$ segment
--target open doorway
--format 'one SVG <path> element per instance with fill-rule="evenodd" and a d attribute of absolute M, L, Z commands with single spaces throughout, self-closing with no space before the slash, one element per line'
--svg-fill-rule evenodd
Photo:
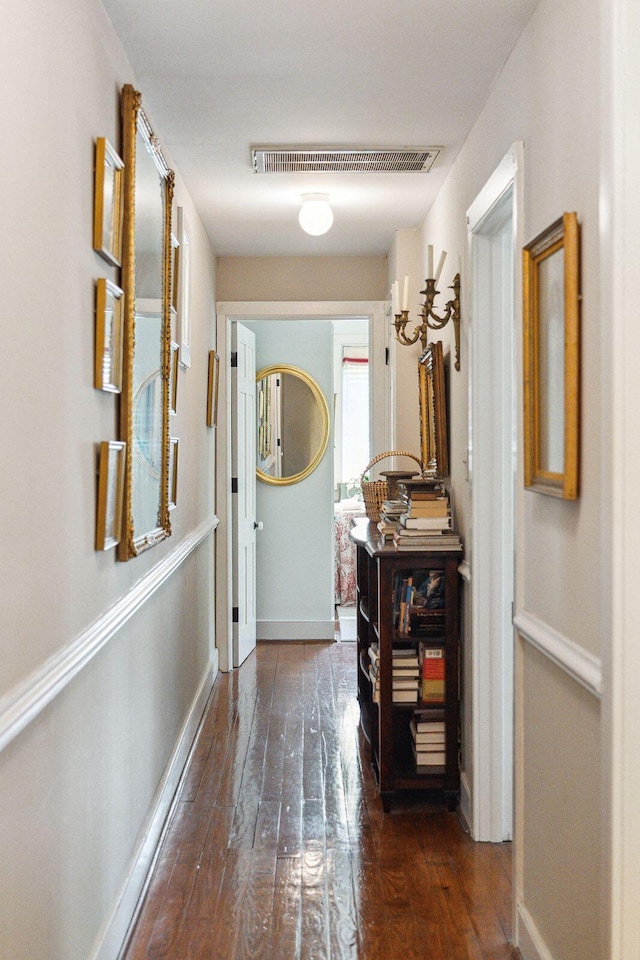
<path fill-rule="evenodd" d="M 232 603 L 229 589 L 234 564 L 228 533 L 231 526 L 231 445 L 229 412 L 231 347 L 230 332 L 234 320 L 254 324 L 258 331 L 271 321 L 285 321 L 290 334 L 286 341 L 287 351 L 294 349 L 294 333 L 309 348 L 315 321 L 366 320 L 369 328 L 370 442 L 371 450 L 388 448 L 389 422 L 386 395 L 388 377 L 385 362 L 386 333 L 383 301 L 329 301 L 324 302 L 263 302 L 219 303 L 217 310 L 217 347 L 221 360 L 217 476 L 219 529 L 216 541 L 217 576 L 216 634 L 221 670 L 231 670 Z M 288 603 L 299 603 L 301 610 L 288 615 L 285 623 L 279 616 L 265 617 L 272 622 L 261 625 L 284 639 L 323 639 L 330 626 L 330 637 L 334 635 L 333 537 L 331 525 L 334 512 L 333 469 L 331 457 L 324 457 L 330 473 L 324 496 L 310 499 L 303 484 L 271 490 L 274 509 L 281 512 L 277 515 L 266 505 L 267 514 L 257 517 L 265 523 L 257 544 L 261 550 L 265 547 L 269 532 L 280 532 L 287 543 L 277 554 L 275 562 L 280 584 L 288 586 Z M 314 568 L 303 584 L 313 584 L 314 598 L 321 594 L 328 606 L 329 615 L 325 621 L 323 613 L 311 623 L 309 609 L 300 591 L 296 592 L 287 578 L 289 573 L 298 575 L 302 565 L 295 563 L 295 557 L 308 557 Z M 333 387 L 331 373 L 327 384 L 321 376 L 316 376 L 331 406 Z M 319 584 L 317 573 L 321 568 L 329 572 L 327 585 Z M 296 365 L 298 354 L 285 356 L 281 350 L 277 358 Z M 322 531 L 310 527 L 322 515 L 326 517 Z M 327 559 L 320 562 L 318 554 L 326 550 Z M 325 325 L 331 340 L 331 322 Z M 286 577 L 282 566 L 287 561 Z M 264 358 L 257 358 L 258 366 Z"/>
<path fill-rule="evenodd" d="M 365 516 L 360 479 L 370 459 L 370 388 L 369 365 L 369 323 L 367 319 L 333 321 L 333 394 L 334 422 L 333 447 L 334 479 L 334 540 L 336 637 L 342 641 L 356 641 L 356 585 L 355 548 L 348 537 L 353 521 Z"/>

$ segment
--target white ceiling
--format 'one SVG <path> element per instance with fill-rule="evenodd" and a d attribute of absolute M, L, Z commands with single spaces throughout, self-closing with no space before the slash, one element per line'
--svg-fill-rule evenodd
<path fill-rule="evenodd" d="M 396 229 L 419 227 L 538 0 L 271 0 L 102 0 L 136 72 L 146 110 L 162 143 L 180 172 L 202 218 L 216 253 L 225 256 L 293 256 L 386 254 Z M 443 149 L 429 173 L 325 174 L 308 173 L 256 175 L 251 171 L 251 145 L 272 145 L 399 147 L 439 146 Z M 328 192 L 334 212 L 334 227 L 323 237 L 308 237 L 297 224 L 301 193 Z"/>

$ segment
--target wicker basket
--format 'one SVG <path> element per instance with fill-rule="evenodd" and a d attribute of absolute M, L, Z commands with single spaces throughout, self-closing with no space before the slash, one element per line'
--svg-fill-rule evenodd
<path fill-rule="evenodd" d="M 368 470 L 375 464 L 388 457 L 408 457 L 416 461 L 422 470 L 422 465 L 420 459 L 411 453 L 402 451 L 392 451 L 375 455 L 364 469 L 361 478 L 361 485 L 366 513 L 369 520 L 377 523 L 380 519 L 380 511 L 383 501 L 388 498 L 389 482 L 385 480 L 366 481 L 364 477 Z"/>

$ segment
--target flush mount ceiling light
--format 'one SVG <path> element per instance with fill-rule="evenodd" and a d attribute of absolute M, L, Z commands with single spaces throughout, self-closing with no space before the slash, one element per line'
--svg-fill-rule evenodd
<path fill-rule="evenodd" d="M 319 236 L 327 232 L 333 224 L 333 213 L 329 203 L 329 198 L 327 194 L 303 194 L 301 198 L 302 203 L 299 215 L 299 223 L 303 230 L 310 235 Z"/>

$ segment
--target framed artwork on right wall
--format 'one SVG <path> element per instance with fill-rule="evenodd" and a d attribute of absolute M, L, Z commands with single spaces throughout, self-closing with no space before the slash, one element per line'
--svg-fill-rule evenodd
<path fill-rule="evenodd" d="M 565 499 L 577 499 L 579 484 L 580 347 L 579 328 L 579 227 L 576 213 L 566 213 L 523 248 L 524 457 L 524 482 L 527 489 Z"/>

